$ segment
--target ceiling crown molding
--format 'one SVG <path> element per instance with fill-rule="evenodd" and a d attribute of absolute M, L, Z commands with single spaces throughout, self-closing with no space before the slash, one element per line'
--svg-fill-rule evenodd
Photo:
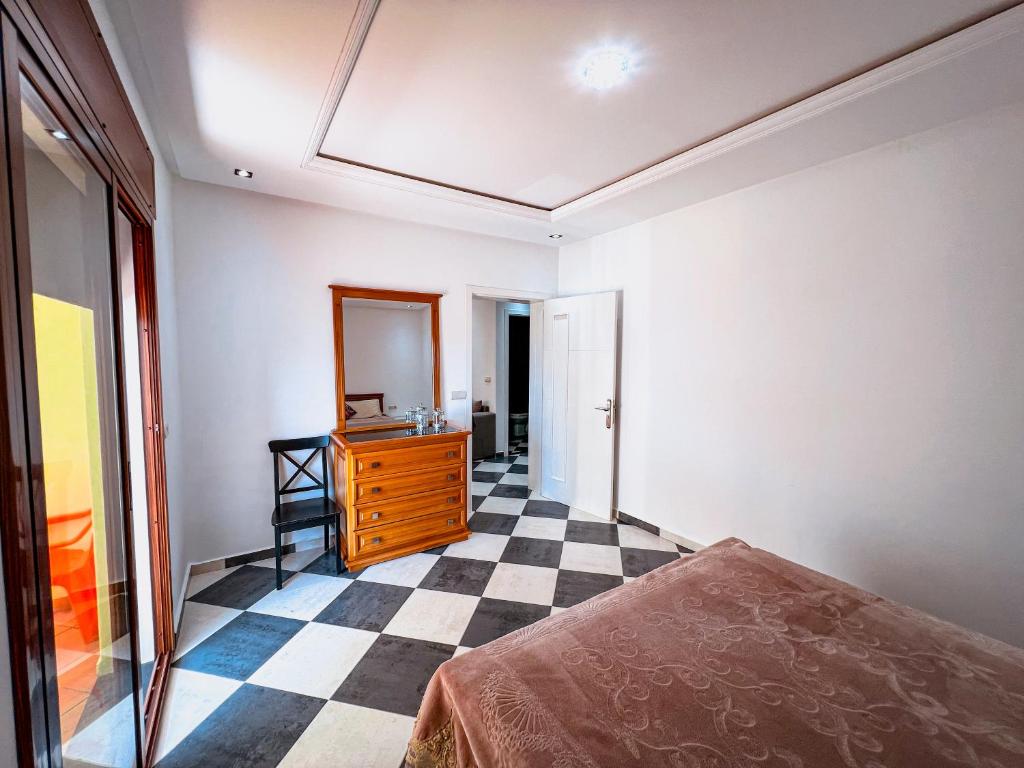
<path fill-rule="evenodd" d="M 380 0 L 358 0 L 348 31 L 317 118 L 303 158 L 302 166 L 307 167 L 317 157 L 330 125 L 355 66 L 375 14 L 380 4 Z"/>
<path fill-rule="evenodd" d="M 351 163 L 319 154 L 315 155 L 303 165 L 309 169 L 333 175 L 443 200 L 462 204 L 515 217 L 551 222 L 551 211 L 523 205 L 477 193 Z"/>
<path fill-rule="evenodd" d="M 517 218 L 545 222 L 564 221 L 589 209 L 670 178 L 825 115 L 837 109 L 1008 37 L 1024 33 L 1024 2 L 768 115 L 684 151 L 650 167 L 613 182 L 551 210 L 544 209 L 359 164 L 320 154 L 320 148 L 339 105 L 380 0 L 359 0 L 355 13 L 305 155 L 304 168 L 406 192 L 461 204 Z"/>
<path fill-rule="evenodd" d="M 552 220 L 557 221 L 681 172 L 789 128 L 821 116 L 832 110 L 957 58 L 979 48 L 1024 31 L 1024 5 L 1019 5 L 950 35 L 762 118 L 688 150 L 552 210 Z"/>

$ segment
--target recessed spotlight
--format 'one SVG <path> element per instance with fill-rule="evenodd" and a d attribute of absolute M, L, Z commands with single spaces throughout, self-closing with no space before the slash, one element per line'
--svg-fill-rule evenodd
<path fill-rule="evenodd" d="M 548 235 L 549 238 L 554 239 L 559 239 L 563 238 L 563 235 L 559 233 L 553 233 Z"/>
<path fill-rule="evenodd" d="M 585 85 L 596 90 L 606 90 L 621 84 L 627 79 L 631 68 L 630 56 L 623 50 L 614 48 L 603 48 L 586 54 L 581 61 L 579 69 L 580 77 Z"/>
<path fill-rule="evenodd" d="M 64 131 L 60 129 L 46 129 L 49 134 L 54 138 L 60 141 L 68 141 L 71 137 Z"/>
<path fill-rule="evenodd" d="M 234 170 L 234 174 L 242 178 L 252 178 L 254 174 L 251 170 L 236 168 Z"/>

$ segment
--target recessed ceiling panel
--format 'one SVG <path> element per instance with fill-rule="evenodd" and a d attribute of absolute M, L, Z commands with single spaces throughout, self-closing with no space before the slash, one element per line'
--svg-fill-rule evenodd
<path fill-rule="evenodd" d="M 1003 0 L 818 0 L 515 0 L 382 0 L 320 150 L 322 155 L 550 210 L 1014 4 Z M 624 81 L 602 90 L 587 87 L 579 67 L 587 55 L 604 47 L 627 52 L 629 68 Z"/>

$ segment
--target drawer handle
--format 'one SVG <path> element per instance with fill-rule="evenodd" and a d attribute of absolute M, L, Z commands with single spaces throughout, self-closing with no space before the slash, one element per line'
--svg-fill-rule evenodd
<path fill-rule="evenodd" d="M 452 450 L 448 450 L 450 451 L 447 451 L 446 456 L 448 458 L 453 458 L 457 455 L 457 451 Z"/>
<path fill-rule="evenodd" d="M 451 504 L 453 504 L 457 502 L 458 498 L 453 496 L 449 496 L 446 503 Z"/>
<path fill-rule="evenodd" d="M 454 520 L 456 519 L 448 519 L 447 521 L 447 525 L 450 526 L 454 525 L 456 521 Z"/>
<path fill-rule="evenodd" d="M 370 467 L 371 469 L 375 469 L 380 467 L 382 462 L 376 461 L 373 462 L 371 462 Z"/>
<path fill-rule="evenodd" d="M 447 480 L 450 481 L 457 479 L 457 475 L 453 473 L 449 473 L 447 476 Z"/>
<path fill-rule="evenodd" d="M 376 520 L 380 518 L 381 514 L 380 512 L 373 512 L 371 515 L 371 520 Z"/>
<path fill-rule="evenodd" d="M 376 494 L 377 494 L 381 493 L 382 489 L 383 488 L 378 486 L 376 487 L 372 487 L 371 489 L 371 493 Z"/>
<path fill-rule="evenodd" d="M 376 545 L 381 543 L 381 537 L 376 537 L 372 538 L 371 543 L 372 544 Z"/>

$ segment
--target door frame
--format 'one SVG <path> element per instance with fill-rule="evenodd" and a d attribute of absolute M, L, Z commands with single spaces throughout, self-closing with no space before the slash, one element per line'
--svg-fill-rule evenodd
<path fill-rule="evenodd" d="M 535 311 L 533 305 L 557 297 L 557 292 L 534 291 L 475 285 L 466 285 L 466 354 L 467 386 L 465 419 L 467 428 L 472 429 L 473 375 L 473 298 L 531 304 L 530 355 L 530 413 L 540 413 L 543 363 L 543 312 Z M 540 426 L 536 418 L 530 418 L 528 425 L 528 482 L 531 489 L 539 488 L 541 462 Z M 472 452 L 470 452 L 468 468 L 472 469 Z M 469 509 L 472 510 L 472 498 L 469 498 Z"/>
<path fill-rule="evenodd" d="M 507 300 L 498 308 L 497 317 L 498 327 L 496 335 L 496 369 L 495 373 L 498 378 L 495 393 L 495 411 L 499 414 L 503 412 L 506 417 L 504 423 L 496 424 L 496 436 L 501 435 L 505 439 L 496 441 L 496 447 L 500 445 L 507 454 L 511 440 L 508 425 L 508 417 L 511 413 L 508 390 L 509 360 L 509 325 L 511 316 L 521 316 L 532 317 L 535 311 L 532 305 L 526 314 L 518 310 L 512 311 L 510 304 L 521 304 L 526 303 Z M 531 325 L 531 334 L 533 329 Z"/>
<path fill-rule="evenodd" d="M 150 563 L 153 591 L 154 666 L 150 685 L 145 694 L 143 710 L 140 714 L 143 742 L 143 765 L 151 765 L 154 759 L 160 719 L 167 686 L 175 639 L 171 578 L 163 405 L 161 377 L 157 293 L 152 225 L 132 200 L 118 177 L 116 183 L 115 206 L 111 208 L 114 219 L 120 210 L 132 225 L 132 252 L 141 391 Z M 112 223 L 111 232 L 115 265 L 119 265 L 122 257 L 115 227 Z"/>

